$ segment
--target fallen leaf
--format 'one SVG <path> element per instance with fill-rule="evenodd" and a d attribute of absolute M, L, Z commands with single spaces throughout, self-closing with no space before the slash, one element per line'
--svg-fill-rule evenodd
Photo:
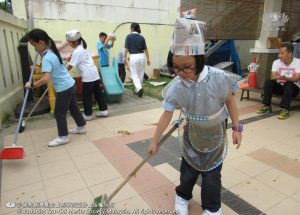
<path fill-rule="evenodd" d="M 121 134 L 125 136 L 127 135 L 127 136 L 132 134 L 128 131 L 124 130 L 120 130 L 116 132 L 119 134 Z"/>

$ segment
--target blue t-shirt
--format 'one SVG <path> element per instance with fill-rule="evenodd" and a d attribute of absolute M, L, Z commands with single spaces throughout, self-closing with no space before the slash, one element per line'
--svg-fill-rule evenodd
<path fill-rule="evenodd" d="M 42 73 L 46 72 L 50 73 L 52 82 L 54 86 L 56 92 L 61 92 L 66 90 L 70 88 L 74 85 L 75 82 L 67 70 L 64 64 L 61 64 L 58 58 L 51 50 L 47 50 L 47 52 L 46 53 L 42 59 Z"/>
<path fill-rule="evenodd" d="M 125 48 L 127 48 L 130 54 L 134 54 L 143 53 L 145 49 L 147 49 L 146 43 L 144 37 L 137 33 L 137 32 L 133 32 L 127 36 L 125 40 Z"/>
<path fill-rule="evenodd" d="M 103 42 L 99 41 L 97 44 L 97 48 L 99 57 L 99 62 L 101 66 L 108 66 L 109 64 L 109 55 L 108 48 L 109 50 L 111 46 L 110 44 L 106 44 L 106 46 L 107 47 L 103 48 Z"/>

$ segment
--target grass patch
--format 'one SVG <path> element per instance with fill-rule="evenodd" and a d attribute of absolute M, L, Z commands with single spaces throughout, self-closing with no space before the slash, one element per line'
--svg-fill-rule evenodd
<path fill-rule="evenodd" d="M 166 86 L 172 79 L 173 78 L 165 77 L 160 77 L 156 79 L 154 79 L 144 80 L 143 87 L 145 96 L 146 95 L 155 98 L 161 101 L 163 100 L 162 95 L 162 91 Z M 154 86 L 148 83 L 148 81 L 159 82 L 166 82 L 166 84 L 161 86 Z M 133 84 L 131 85 L 125 85 L 125 88 L 133 91 L 134 87 Z M 133 83 L 131 82 L 126 82 L 129 83 Z"/>

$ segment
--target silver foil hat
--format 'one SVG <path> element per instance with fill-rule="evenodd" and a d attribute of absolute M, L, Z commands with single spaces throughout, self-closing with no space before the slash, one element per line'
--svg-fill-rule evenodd
<path fill-rule="evenodd" d="M 177 18 L 176 20 L 175 27 L 172 40 L 171 42 L 171 46 L 170 51 L 175 55 L 204 55 L 205 47 L 204 33 L 204 29 L 205 23 L 201 21 L 188 19 L 184 18 Z"/>

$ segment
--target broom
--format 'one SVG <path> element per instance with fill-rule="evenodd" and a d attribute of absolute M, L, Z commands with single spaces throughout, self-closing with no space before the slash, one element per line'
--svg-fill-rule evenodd
<path fill-rule="evenodd" d="M 23 147 L 19 146 L 17 146 L 17 142 L 19 131 L 21 124 L 25 108 L 29 93 L 29 89 L 26 89 L 26 91 L 24 99 L 22 106 L 21 112 L 19 118 L 17 127 L 15 132 L 14 139 L 13 143 L 11 147 L 7 147 L 3 148 L 0 152 L 0 159 L 20 159 L 24 158 L 24 151 Z M 30 78 L 29 77 L 29 82 L 31 82 L 33 75 L 34 71 L 38 56 L 38 55 L 37 51 L 36 53 L 33 65 L 31 69 Z"/>
<path fill-rule="evenodd" d="M 47 88 L 42 95 L 38 100 L 37 102 L 32 109 L 28 115 L 25 120 L 23 120 L 19 129 L 19 133 L 21 133 L 25 130 L 26 126 L 26 122 L 28 121 L 35 110 L 44 97 L 48 91 L 48 86 Z"/>
<path fill-rule="evenodd" d="M 143 160 L 127 177 L 108 197 L 107 194 L 100 195 L 100 196 L 96 198 L 96 201 L 99 201 L 99 204 L 97 204 L 97 207 L 93 207 L 91 215 L 92 213 L 93 215 L 96 210 L 97 214 L 106 214 L 106 211 L 109 207 L 109 203 L 114 196 L 121 190 L 132 177 L 136 175 L 136 174 L 140 169 L 152 156 L 153 155 L 149 154 Z M 161 139 L 158 144 L 158 146 L 161 146 L 168 138 L 179 126 L 182 120 L 176 120 L 174 125 L 173 126 Z"/>

